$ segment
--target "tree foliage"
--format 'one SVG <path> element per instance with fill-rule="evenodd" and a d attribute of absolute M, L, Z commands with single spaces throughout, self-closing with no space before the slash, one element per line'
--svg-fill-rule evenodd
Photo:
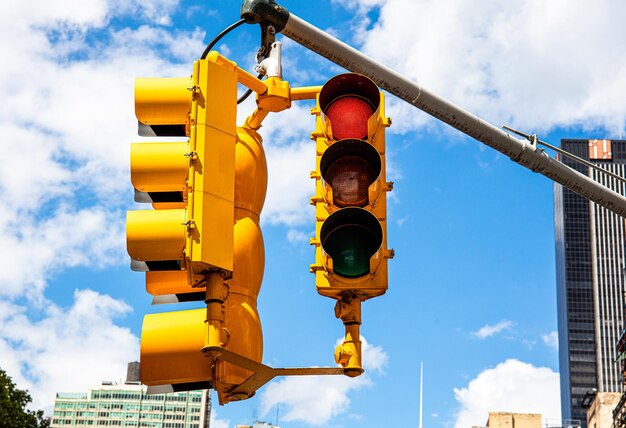
<path fill-rule="evenodd" d="M 44 418 L 42 410 L 32 411 L 26 409 L 26 406 L 33 400 L 27 390 L 21 390 L 16 387 L 11 378 L 6 372 L 0 369 L 0 420 L 2 423 L 2 427 L 9 428 L 50 428 L 50 422 Z"/>

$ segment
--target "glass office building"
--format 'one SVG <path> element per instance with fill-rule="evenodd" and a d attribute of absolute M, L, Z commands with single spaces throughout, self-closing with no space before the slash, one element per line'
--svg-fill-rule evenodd
<path fill-rule="evenodd" d="M 595 389 L 599 392 L 620 392 L 622 388 L 621 373 L 615 361 L 617 357 L 615 348 L 624 327 L 625 219 L 560 186 L 555 183 L 555 223 L 558 321 L 562 419 L 572 421 L 571 425 L 586 427 L 586 410 L 582 402 L 585 395 Z M 561 140 L 561 148 L 621 176 L 625 176 L 626 140 Z M 620 193 L 625 194 L 625 183 L 560 155 L 560 159 L 565 163 Z"/>
<path fill-rule="evenodd" d="M 206 391 L 194 391 L 152 395 L 146 394 L 146 387 L 139 384 L 119 384 L 103 383 L 103 385 L 92 388 L 86 393 L 57 393 L 54 408 L 51 428 L 80 427 L 134 427 L 157 428 L 207 428 L 210 412 L 210 397 Z"/>

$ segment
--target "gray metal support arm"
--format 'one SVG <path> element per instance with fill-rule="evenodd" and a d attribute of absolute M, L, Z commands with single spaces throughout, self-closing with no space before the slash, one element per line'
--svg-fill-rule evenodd
<path fill-rule="evenodd" d="M 626 218 L 626 198 L 584 175 L 563 164 L 529 142 L 516 138 L 467 111 L 440 97 L 406 78 L 389 68 L 375 61 L 362 53 L 294 15 L 289 13 L 287 21 L 281 31 L 284 35 L 335 63 L 353 72 L 362 74 L 370 78 L 381 88 L 453 127 L 500 152 L 521 165 L 545 176 L 596 203 Z"/>

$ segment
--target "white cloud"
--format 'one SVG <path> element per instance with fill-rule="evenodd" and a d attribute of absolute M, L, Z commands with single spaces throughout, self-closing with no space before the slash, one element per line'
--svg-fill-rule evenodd
<path fill-rule="evenodd" d="M 4 261 L 0 276 L 0 366 L 9 373 L 20 387 L 29 390 L 34 399 L 33 407 L 49 410 L 58 391 L 86 391 L 88 386 L 107 379 L 116 380 L 125 372 L 127 362 L 138 359 L 138 339 L 127 329 L 115 324 L 132 309 L 127 304 L 89 290 L 76 290 L 70 308 L 60 307 L 46 298 L 45 289 L 52 276 L 67 267 L 87 266 L 95 270 L 126 261 L 124 238 L 124 210 L 133 202 L 128 171 L 129 143 L 136 138 L 136 123 L 133 112 L 133 81 L 136 76 L 185 76 L 191 73 L 190 59 L 203 50 L 203 31 L 171 32 L 159 27 L 140 27 L 136 30 L 107 26 L 113 17 L 128 14 L 147 23 L 165 25 L 179 0 L 124 0 L 46 1 L 7 2 L 0 17 L 0 55 L 9 59 L 0 68 L 0 133 L 3 154 L 0 158 L 0 253 Z M 188 63 L 182 67 L 163 54 Z"/>
<path fill-rule="evenodd" d="M 510 328 L 515 324 L 511 321 L 507 320 L 503 320 L 498 323 L 494 325 L 486 325 L 482 327 L 478 330 L 472 333 L 476 337 L 480 339 L 484 339 L 499 333 Z"/>
<path fill-rule="evenodd" d="M 545 335 L 542 335 L 542 339 L 545 345 L 554 350 L 554 351 L 558 350 L 558 334 L 555 330 Z"/>
<path fill-rule="evenodd" d="M 291 229 L 287 232 L 287 241 L 293 244 L 302 243 L 309 243 L 311 236 L 312 238 L 312 234 L 308 234 L 299 230 Z"/>
<path fill-rule="evenodd" d="M 350 405 L 349 393 L 372 384 L 370 372 L 382 372 L 388 360 L 388 356 L 381 347 L 371 345 L 362 337 L 363 364 L 366 372 L 357 378 L 350 378 L 343 376 L 299 376 L 289 377 L 270 383 L 263 391 L 261 397 L 261 416 L 268 414 L 276 405 L 280 404 L 281 412 L 281 419 L 286 422 L 300 421 L 317 426 L 327 425 L 332 418 L 349 411 Z"/>
<path fill-rule="evenodd" d="M 227 428 L 231 427 L 230 420 L 218 418 L 217 412 L 216 411 L 214 407 L 211 408 L 210 419 L 210 426 L 214 428 Z"/>
<path fill-rule="evenodd" d="M 128 362 L 137 360 L 139 353 L 139 340 L 128 329 L 115 325 L 114 320 L 129 313 L 131 309 L 127 304 L 91 290 L 75 290 L 73 305 L 66 309 L 49 302 L 40 307 L 41 314 L 33 320 L 25 307 L 0 300 L 0 364 L 21 388 L 28 389 L 33 399 L 33 408 L 51 410 L 56 392 L 85 392 L 90 385 L 98 384 L 101 380 L 118 380 L 125 371 Z"/>
<path fill-rule="evenodd" d="M 339 4 L 349 9 L 356 10 L 361 14 L 365 14 L 366 13 L 373 8 L 378 7 L 386 3 L 386 0 L 360 0 L 356 1 L 350 0 L 330 0 L 334 3 Z"/>
<path fill-rule="evenodd" d="M 559 375 L 548 368 L 536 366 L 513 359 L 509 359 L 493 368 L 485 370 L 469 382 L 467 387 L 454 389 L 455 397 L 460 406 L 460 411 L 456 414 L 455 428 L 464 428 L 472 426 L 484 426 L 487 420 L 489 412 L 535 413 L 542 414 L 543 419 L 560 420 L 560 402 Z"/>
<path fill-rule="evenodd" d="M 626 76 L 618 71 L 626 67 L 626 34 L 621 29 L 621 18 L 626 12 L 626 4 L 609 0 L 602 0 L 591 3 L 583 0 L 567 1 L 516 0 L 505 2 L 481 2 L 421 0 L 410 2 L 399 0 L 361 0 L 350 4 L 362 15 L 373 7 L 378 7 L 379 20 L 371 25 L 366 22 L 356 38 L 366 53 L 424 86 L 497 125 L 509 124 L 528 131 L 544 131 L 556 126 L 606 127 L 614 135 L 623 130 L 626 116 L 626 99 L 620 95 L 626 92 Z M 390 131 L 408 130 L 423 126 L 425 117 L 406 104 L 402 104 L 394 114 L 404 119 Z"/>
<path fill-rule="evenodd" d="M 313 221 L 314 217 L 314 210 L 309 203 L 309 199 L 315 192 L 314 182 L 308 172 L 315 169 L 315 151 L 313 142 L 301 142 L 279 147 L 268 145 L 266 149 L 268 166 L 268 189 L 265 206 L 262 215 L 262 221 L 271 224 L 284 224 L 290 226 L 294 226 Z"/>
<path fill-rule="evenodd" d="M 103 24 L 115 15 L 138 11 L 158 21 L 178 2 L 170 0 L 132 2 L 88 0 L 84 2 L 69 1 L 13 3 L 3 10 L 0 39 L 11 43 L 0 42 L 0 54 L 11 59 L 0 70 L 0 132 L 3 154 L 0 158 L 0 196 L 4 202 L 0 210 L 0 251 L 7 263 L 0 275 L 0 294 L 16 298 L 29 291 L 28 295 L 41 296 L 50 275 L 66 267 L 81 266 L 103 267 L 125 261 L 123 231 L 124 209 L 132 203 L 128 169 L 129 143 L 136 138 L 136 122 L 133 111 L 133 85 L 135 76 L 183 76 L 191 74 L 191 61 L 182 66 L 163 60 L 163 51 L 176 59 L 190 59 L 203 48 L 203 32 L 169 32 L 161 28 L 144 26 L 137 29 L 108 29 L 96 46 L 85 43 L 85 33 Z"/>
<path fill-rule="evenodd" d="M 129 14 L 134 14 L 157 24 L 168 24 L 170 20 L 169 15 L 178 4 L 180 0 L 84 0 L 79 2 L 72 0 L 58 0 L 54 2 L 50 2 L 43 0 L 32 0 L 25 2 L 9 2 L 3 6 L 3 13 L 0 22 L 21 26 L 25 24 L 31 24 L 45 27 L 62 26 L 74 28 L 102 27 L 114 16 Z"/>
<path fill-rule="evenodd" d="M 109 213 L 98 208 L 71 211 L 63 207 L 52 213 L 50 217 L 37 222 L 30 219 L 11 219 L 0 225 L 0 253 L 6 263 L 0 273 L 0 296 L 18 297 L 25 293 L 30 300 L 41 300 L 48 276 L 65 268 L 79 266 L 89 266 L 94 269 L 128 260 L 123 253 L 124 237 L 122 213 Z"/>

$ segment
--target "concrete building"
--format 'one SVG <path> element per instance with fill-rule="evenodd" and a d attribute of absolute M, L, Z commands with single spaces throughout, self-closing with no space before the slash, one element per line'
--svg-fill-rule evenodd
<path fill-rule="evenodd" d="M 613 392 L 614 393 L 600 393 L 596 394 L 587 411 L 587 424 L 588 428 L 612 428 L 613 424 L 613 412 L 621 398 L 621 394 Z"/>
<path fill-rule="evenodd" d="M 491 428 L 542 428 L 542 418 L 540 414 L 526 414 L 502 412 L 490 412 L 487 421 L 486 427 Z"/>
<path fill-rule="evenodd" d="M 613 411 L 613 428 L 626 428 L 626 393 L 623 392 Z M 616 351 L 618 355 L 617 363 L 622 374 L 622 382 L 626 383 L 626 331 L 625 329 L 616 346 Z"/>
<path fill-rule="evenodd" d="M 206 391 L 194 391 L 163 394 L 146 394 L 147 388 L 136 381 L 128 380 L 124 383 L 103 382 L 102 385 L 90 388 L 88 392 L 68 393 L 57 393 L 54 406 L 51 428 L 86 427 L 131 427 L 154 428 L 205 428 L 209 427 L 210 411 L 210 395 Z M 129 365 L 129 379 L 133 378 L 137 372 L 136 368 Z"/>
<path fill-rule="evenodd" d="M 622 391 L 621 373 L 615 363 L 616 355 L 615 346 L 624 327 L 624 310 L 625 242 L 625 226 L 624 219 L 559 185 L 555 185 L 555 222 L 559 351 L 562 416 L 568 425 L 575 426 L 579 424 L 584 427 L 587 423 L 586 412 L 582 402 L 584 396 L 594 389 L 601 393 Z M 561 140 L 561 148 L 621 176 L 625 176 L 626 152 L 626 140 Z M 560 155 L 561 161 L 624 195 L 625 183 Z"/>

